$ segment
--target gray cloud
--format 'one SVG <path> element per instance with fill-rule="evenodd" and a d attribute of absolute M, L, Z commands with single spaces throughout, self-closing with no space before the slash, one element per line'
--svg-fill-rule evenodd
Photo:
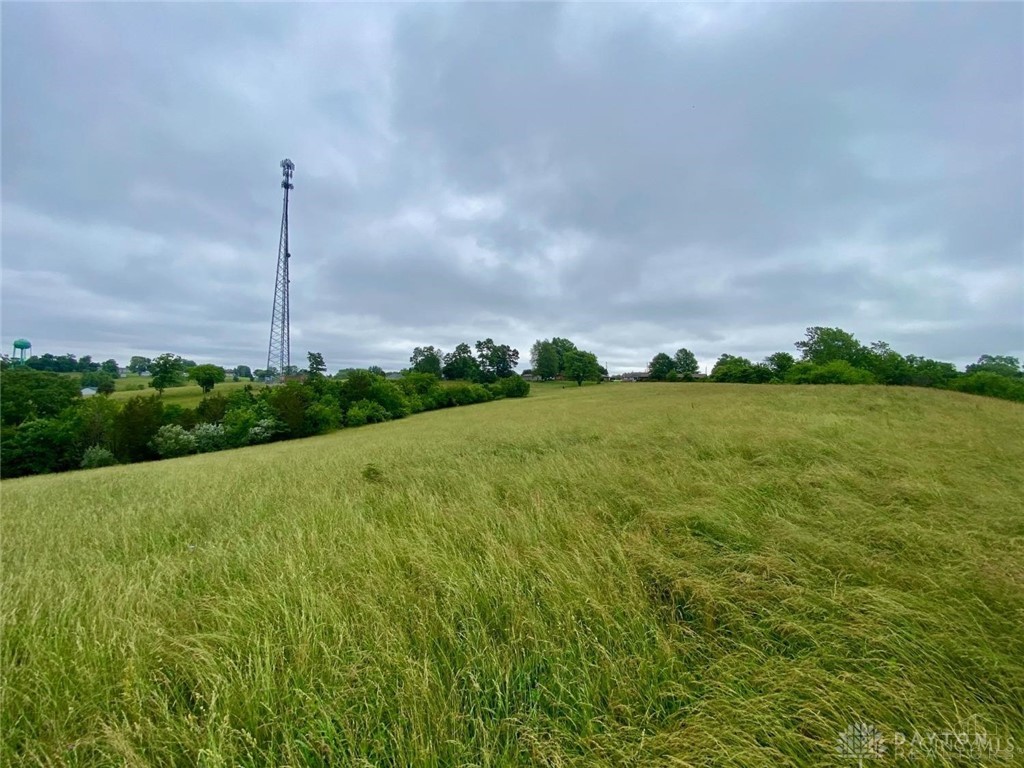
<path fill-rule="evenodd" d="M 376 363 L 398 368 L 416 344 L 453 345 L 490 335 L 527 351 L 534 338 L 566 335 L 591 348 L 612 368 L 637 368 L 658 351 L 688 346 L 706 363 L 724 351 L 756 357 L 791 346 L 807 325 L 841 325 L 865 340 L 888 339 L 900 350 L 964 363 L 984 352 L 1024 354 L 1024 9 L 1013 4 L 699 6 L 543 5 L 298 6 L 292 5 L 5 5 L 2 32 L 3 344 L 27 335 L 39 350 L 119 357 L 173 350 L 197 359 L 261 366 L 265 359 L 279 215 L 277 160 L 288 155 L 297 163 L 292 213 L 293 358 L 320 349 L 332 367 Z"/>

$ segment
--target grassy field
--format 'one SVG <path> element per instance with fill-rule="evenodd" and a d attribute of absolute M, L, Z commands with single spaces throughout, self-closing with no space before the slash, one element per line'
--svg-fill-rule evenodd
<path fill-rule="evenodd" d="M 204 396 L 202 388 L 195 384 L 165 389 L 162 397 L 166 405 L 175 404 L 184 407 L 194 407 L 200 403 Z M 129 388 L 145 381 L 145 388 L 140 390 L 128 389 L 119 389 L 109 396 L 113 399 L 123 401 L 135 396 L 156 394 L 156 390 L 150 388 L 148 383 L 151 379 L 140 377 L 127 377 L 118 380 L 114 383 L 134 379 L 134 384 L 129 384 Z M 243 380 L 238 382 L 226 382 L 215 385 L 213 392 L 226 395 L 251 383 L 255 389 L 264 385 Z"/>
<path fill-rule="evenodd" d="M 1022 765 L 1024 747 L 1024 406 L 936 390 L 841 387 L 610 384 L 579 389 L 542 385 L 528 398 L 443 411 L 306 440 L 154 463 L 2 482 L 2 763 L 8 765 L 497 765 L 852 766 L 859 761 L 839 751 L 837 738 L 850 724 L 866 723 L 882 732 L 888 752 L 870 765 Z M 926 741 L 942 731 L 969 735 L 968 742 Z"/>

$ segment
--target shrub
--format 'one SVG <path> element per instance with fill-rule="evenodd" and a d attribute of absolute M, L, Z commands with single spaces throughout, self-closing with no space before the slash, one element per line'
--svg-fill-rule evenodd
<path fill-rule="evenodd" d="M 392 420 L 407 417 L 411 411 L 408 400 L 400 387 L 391 381 L 378 379 L 371 386 L 367 399 L 377 403 L 382 406 Z"/>
<path fill-rule="evenodd" d="M 466 405 L 488 401 L 494 398 L 492 394 L 482 385 L 465 382 L 454 382 L 446 387 L 445 391 L 449 405 L 456 406 Z"/>
<path fill-rule="evenodd" d="M 526 397 L 530 391 L 530 383 L 517 375 L 512 375 L 499 381 L 503 393 L 506 397 L 515 398 Z"/>
<path fill-rule="evenodd" d="M 160 427 L 152 441 L 154 450 L 158 453 L 161 458 L 172 458 L 193 453 L 196 449 L 196 441 L 193 435 L 177 424 L 170 424 Z"/>
<path fill-rule="evenodd" d="M 201 453 L 211 452 L 221 450 L 225 448 L 227 444 L 227 436 L 224 428 L 221 424 L 205 423 L 200 423 L 190 431 L 194 439 L 196 452 Z"/>
<path fill-rule="evenodd" d="M 253 445 L 257 444 L 270 442 L 281 433 L 287 431 L 284 425 L 274 418 L 263 418 L 250 428 L 248 432 L 246 442 Z"/>
<path fill-rule="evenodd" d="M 321 402 L 315 402 L 307 408 L 305 415 L 304 431 L 306 435 L 321 434 L 337 428 L 341 425 L 343 418 L 341 410 L 337 405 Z"/>
<path fill-rule="evenodd" d="M 94 445 L 85 450 L 80 466 L 84 469 L 97 468 L 119 464 L 111 451 L 98 445 Z"/>
<path fill-rule="evenodd" d="M 787 383 L 803 384 L 872 384 L 876 381 L 870 372 L 855 367 L 845 360 L 834 360 L 824 364 L 817 364 L 806 362 L 797 363 L 790 368 L 786 378 Z"/>
<path fill-rule="evenodd" d="M 351 405 L 346 415 L 345 420 L 347 426 L 352 427 L 360 426 L 370 423 L 377 423 L 389 420 L 390 416 L 388 411 L 379 403 L 363 399 Z"/>
<path fill-rule="evenodd" d="M 972 394 L 1000 398 L 1024 403 L 1024 382 L 989 371 L 978 371 L 961 377 L 951 382 L 949 386 L 953 390 Z"/>
<path fill-rule="evenodd" d="M 219 424 L 223 421 L 228 409 L 228 400 L 223 394 L 215 393 L 204 398 L 196 408 L 196 413 L 198 421 L 208 423 L 215 423 Z"/>

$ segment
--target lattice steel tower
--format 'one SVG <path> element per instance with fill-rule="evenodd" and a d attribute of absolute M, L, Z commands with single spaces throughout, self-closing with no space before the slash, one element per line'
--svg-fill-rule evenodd
<path fill-rule="evenodd" d="M 268 354 L 267 371 L 276 368 L 280 377 L 288 373 L 290 366 L 290 335 L 289 280 L 289 253 L 288 215 L 289 191 L 294 188 L 291 182 L 295 166 L 290 159 L 281 160 L 283 178 L 281 185 L 284 190 L 283 205 L 273 309 Z"/>

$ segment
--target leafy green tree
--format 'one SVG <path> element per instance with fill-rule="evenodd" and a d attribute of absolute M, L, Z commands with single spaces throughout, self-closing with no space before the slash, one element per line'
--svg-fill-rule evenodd
<path fill-rule="evenodd" d="M 72 377 L 63 376 L 53 373 L 34 370 L 24 366 L 13 366 L 0 372 L 0 421 L 6 425 L 16 425 L 32 418 L 46 418 L 55 417 L 74 403 L 81 399 L 79 383 Z"/>
<path fill-rule="evenodd" d="M 130 372 L 137 374 L 141 373 L 143 371 L 148 371 L 152 362 L 149 358 L 140 356 L 132 356 L 127 367 Z"/>
<path fill-rule="evenodd" d="M 222 422 L 227 412 L 229 403 L 228 399 L 218 392 L 205 397 L 195 408 L 197 423 L 218 423 Z"/>
<path fill-rule="evenodd" d="M 675 362 L 672 357 L 665 353 L 657 353 L 648 366 L 648 370 L 651 380 L 658 381 L 665 381 L 671 372 L 675 371 Z"/>
<path fill-rule="evenodd" d="M 290 381 L 280 386 L 273 387 L 269 395 L 269 401 L 275 418 L 284 425 L 288 437 L 296 438 L 305 436 L 305 411 L 311 400 L 311 391 L 300 382 L 296 381 Z"/>
<path fill-rule="evenodd" d="M 237 377 L 242 378 L 253 379 L 253 372 L 249 366 L 245 365 L 239 365 L 234 369 L 234 373 Z"/>
<path fill-rule="evenodd" d="M 796 348 L 802 352 L 802 360 L 820 365 L 837 360 L 843 360 L 855 367 L 863 367 L 869 351 L 860 344 L 853 335 L 839 328 L 819 327 L 809 327 L 806 332 L 806 339 L 795 343 Z"/>
<path fill-rule="evenodd" d="M 878 383 L 888 385 L 906 385 L 910 383 L 912 378 L 912 369 L 905 358 L 893 350 L 886 342 L 876 341 L 871 346 L 863 360 L 862 367 L 870 372 Z"/>
<path fill-rule="evenodd" d="M 327 368 L 322 354 L 318 352 L 307 352 L 308 366 L 308 375 L 313 378 L 322 377 L 325 375 Z"/>
<path fill-rule="evenodd" d="M 460 343 L 452 352 L 445 355 L 442 371 L 443 377 L 448 380 L 456 380 L 477 381 L 479 377 L 479 365 L 468 343 Z"/>
<path fill-rule="evenodd" d="M 1019 378 L 1024 377 L 1019 359 L 1015 357 L 1006 355 L 989 355 L 985 354 L 980 357 L 977 363 L 971 364 L 966 367 L 966 374 L 982 372 L 987 372 L 1011 378 Z"/>
<path fill-rule="evenodd" d="M 120 369 L 115 359 L 108 359 L 100 364 L 100 370 L 115 379 L 120 378 Z"/>
<path fill-rule="evenodd" d="M 773 377 L 780 381 L 784 381 L 789 371 L 796 362 L 792 355 L 787 352 L 777 352 L 765 358 L 765 363 L 771 372 Z"/>
<path fill-rule="evenodd" d="M 81 401 L 72 411 L 72 427 L 77 447 L 83 451 L 90 446 L 101 446 L 105 448 L 110 448 L 114 441 L 115 425 L 119 407 L 116 402 L 108 398 L 93 397 Z"/>
<path fill-rule="evenodd" d="M 601 376 L 600 367 L 596 355 L 590 352 L 579 350 L 575 348 L 566 352 L 563 358 L 564 366 L 564 377 L 577 382 L 578 386 L 582 386 L 584 381 L 600 381 Z"/>
<path fill-rule="evenodd" d="M 766 364 L 754 364 L 748 359 L 723 353 L 718 360 L 712 370 L 711 377 L 713 381 L 736 383 L 766 383 L 772 379 L 772 370 Z"/>
<path fill-rule="evenodd" d="M 691 378 L 699 372 L 699 364 L 693 352 L 685 348 L 681 348 L 674 354 L 675 372 L 684 378 Z"/>
<path fill-rule="evenodd" d="M 559 337 L 553 337 L 550 342 L 554 347 L 558 356 L 559 363 L 558 366 L 558 375 L 565 375 L 569 378 L 566 373 L 566 365 L 565 358 L 568 353 L 577 350 L 576 345 L 568 339 Z"/>
<path fill-rule="evenodd" d="M 959 377 L 959 373 L 952 363 L 937 361 L 912 355 L 908 355 L 904 358 L 910 370 L 909 385 L 923 387 L 945 387 Z"/>
<path fill-rule="evenodd" d="M 64 471 L 76 467 L 80 462 L 80 454 L 75 451 L 74 436 L 68 420 L 60 418 L 46 418 L 26 420 L 14 433 L 12 437 L 4 440 L 3 449 L 0 453 L 0 473 L 4 478 Z"/>
<path fill-rule="evenodd" d="M 153 395 L 148 397 L 136 396 L 127 400 L 116 415 L 112 448 L 115 455 L 123 463 L 153 459 L 157 456 L 151 445 L 153 437 L 163 424 L 163 404 L 159 396 Z"/>
<path fill-rule="evenodd" d="M 181 357 L 170 353 L 164 353 L 151 361 L 149 370 L 152 375 L 150 386 L 156 389 L 161 395 L 166 388 L 182 385 L 184 366 Z"/>
<path fill-rule="evenodd" d="M 222 367 L 210 364 L 204 364 L 192 367 L 188 371 L 188 377 L 196 382 L 203 390 L 204 394 L 210 392 L 217 383 L 222 383 L 225 379 L 225 373 Z"/>
<path fill-rule="evenodd" d="M 1024 402 L 1024 381 L 1019 379 L 989 370 L 977 370 L 953 381 L 950 386 L 951 389 L 972 394 L 994 397 L 1020 402 Z"/>
<path fill-rule="evenodd" d="M 543 380 L 552 380 L 560 374 L 560 358 L 558 350 L 554 343 L 548 340 L 537 340 L 531 349 L 531 355 L 532 373 Z"/>
<path fill-rule="evenodd" d="M 432 374 L 440 377 L 442 368 L 443 354 L 441 350 L 432 346 L 416 347 L 410 359 L 412 366 L 412 370 L 418 373 Z"/>
<path fill-rule="evenodd" d="M 476 342 L 477 358 L 480 371 L 489 378 L 504 378 L 512 375 L 519 359 L 519 352 L 508 345 L 498 345 L 490 338 Z"/>
<path fill-rule="evenodd" d="M 81 372 L 92 372 L 100 370 L 100 364 L 93 362 L 90 355 L 83 356 L 78 362 L 77 370 Z"/>

